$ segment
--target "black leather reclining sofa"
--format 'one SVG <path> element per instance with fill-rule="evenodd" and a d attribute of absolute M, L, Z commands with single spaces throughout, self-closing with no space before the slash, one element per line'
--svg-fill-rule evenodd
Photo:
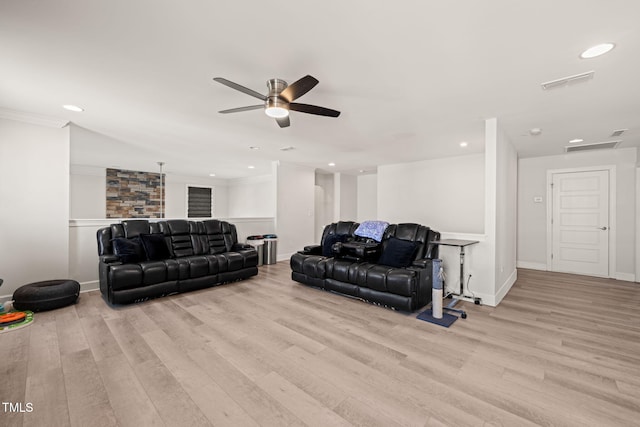
<path fill-rule="evenodd" d="M 111 304 L 125 304 L 174 293 L 190 291 L 247 278 L 257 274 L 258 254 L 251 246 L 238 244 L 235 225 L 217 220 L 196 221 L 174 220 L 151 222 L 144 220 L 124 220 L 119 223 L 98 230 L 97 235 L 99 262 L 99 280 L 101 293 Z"/>
<path fill-rule="evenodd" d="M 293 280 L 308 285 L 335 292 L 404 311 L 414 311 L 431 302 L 433 269 L 432 260 L 438 258 L 438 246 L 429 242 L 440 239 L 440 233 L 422 225 L 410 223 L 389 225 L 385 231 L 380 243 L 376 245 L 354 234 L 359 224 L 351 221 L 343 221 L 327 225 L 324 229 L 320 245 L 309 246 L 291 256 L 290 263 Z M 398 259 L 394 259 L 398 247 L 409 248 Z M 367 247 L 377 246 L 377 251 L 371 251 Z M 344 246 L 351 246 L 351 251 L 345 251 Z M 414 248 L 411 254 L 412 243 Z"/>

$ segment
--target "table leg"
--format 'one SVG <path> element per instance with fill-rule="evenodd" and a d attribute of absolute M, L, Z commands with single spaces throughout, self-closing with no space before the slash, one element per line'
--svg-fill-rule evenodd
<path fill-rule="evenodd" d="M 464 246 L 460 246 L 460 289 L 459 296 L 465 295 L 464 294 Z M 454 297 L 452 301 L 445 307 L 442 309 L 455 312 L 460 313 L 461 317 L 464 319 L 468 316 L 464 310 L 456 309 L 454 307 L 460 300 Z"/>

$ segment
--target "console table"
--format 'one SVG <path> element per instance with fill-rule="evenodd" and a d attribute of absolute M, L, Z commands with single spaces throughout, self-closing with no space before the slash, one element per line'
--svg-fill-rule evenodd
<path fill-rule="evenodd" d="M 464 296 L 464 270 L 465 248 L 466 247 L 480 242 L 479 241 L 473 240 L 449 239 L 443 239 L 429 242 L 435 244 L 442 246 L 448 246 L 459 247 L 460 252 L 460 265 L 459 269 L 460 277 L 460 293 L 450 293 L 446 296 Z M 445 307 L 443 309 L 460 313 L 462 318 L 466 318 L 466 314 L 463 310 L 459 310 L 452 308 L 458 303 L 459 299 L 454 298 L 452 302 Z"/>

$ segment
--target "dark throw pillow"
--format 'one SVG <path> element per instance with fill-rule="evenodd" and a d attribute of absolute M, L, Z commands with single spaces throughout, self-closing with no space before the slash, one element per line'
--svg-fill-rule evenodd
<path fill-rule="evenodd" d="M 124 263 L 137 263 L 145 260 L 145 255 L 142 243 L 139 237 L 136 237 L 129 239 L 122 237 L 117 237 L 112 240 L 114 252 L 115 255 L 119 257 L 120 261 Z"/>
<path fill-rule="evenodd" d="M 351 237 L 347 234 L 331 234 L 326 236 L 322 246 L 322 255 L 326 257 L 330 257 L 334 256 L 332 248 L 335 243 L 341 242 L 345 242 Z"/>
<path fill-rule="evenodd" d="M 140 236 L 146 257 L 148 260 L 153 261 L 163 260 L 171 258 L 170 252 L 164 237 L 163 233 L 155 233 L 153 234 L 141 234 Z"/>
<path fill-rule="evenodd" d="M 380 264 L 392 267 L 401 268 L 410 266 L 413 261 L 416 252 L 418 248 L 417 244 L 413 242 L 395 238 L 396 237 L 391 237 L 384 248 L 378 262 Z"/>

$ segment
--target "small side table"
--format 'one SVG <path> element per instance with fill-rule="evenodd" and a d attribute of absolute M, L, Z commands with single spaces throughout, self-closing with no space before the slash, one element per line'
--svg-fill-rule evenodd
<path fill-rule="evenodd" d="M 473 240 L 449 239 L 443 239 L 441 240 L 431 241 L 431 243 L 443 246 L 448 246 L 459 247 L 460 251 L 460 265 L 459 269 L 460 275 L 460 293 L 447 294 L 447 296 L 453 295 L 456 296 L 464 296 L 464 270 L 465 248 L 466 247 L 480 242 L 479 241 Z M 460 313 L 462 318 L 466 318 L 466 312 L 452 308 L 461 300 L 454 298 L 452 302 L 445 307 L 443 309 Z"/>

